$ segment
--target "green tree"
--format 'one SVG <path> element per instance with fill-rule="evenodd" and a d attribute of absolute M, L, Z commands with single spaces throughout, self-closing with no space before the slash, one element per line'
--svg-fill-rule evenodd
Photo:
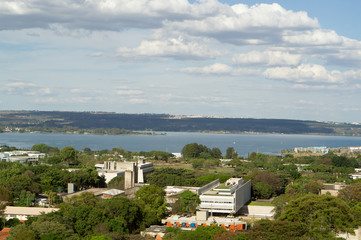
<path fill-rule="evenodd" d="M 162 218 L 166 216 L 167 212 L 165 198 L 164 200 L 165 195 L 165 191 L 161 187 L 154 185 L 147 185 L 139 189 L 135 194 L 135 199 L 141 207 L 144 213 L 144 222 L 146 226 L 153 224 L 158 224 Z"/>
<path fill-rule="evenodd" d="M 192 162 L 192 167 L 195 169 L 199 169 L 203 168 L 205 160 L 203 159 L 193 159 Z"/>
<path fill-rule="evenodd" d="M 4 209 L 6 206 L 8 204 L 12 202 L 12 196 L 10 192 L 5 188 L 1 186 L 0 187 L 0 211 Z"/>
<path fill-rule="evenodd" d="M 212 157 L 218 159 L 220 159 L 222 157 L 222 153 L 220 149 L 218 148 L 212 148 L 211 153 Z"/>
<path fill-rule="evenodd" d="M 106 214 L 104 210 L 104 209 L 99 208 L 90 206 L 81 205 L 81 206 L 71 208 L 69 212 L 68 216 L 73 227 L 74 232 L 78 233 L 79 235 L 83 237 L 92 234 L 96 225 L 106 220 L 105 215 Z"/>
<path fill-rule="evenodd" d="M 56 147 L 52 147 L 42 143 L 38 144 L 36 144 L 32 146 L 31 150 L 34 151 L 38 151 L 42 153 L 53 154 L 55 154 L 59 152 L 59 149 Z"/>
<path fill-rule="evenodd" d="M 253 188 L 255 187 L 257 183 L 263 182 L 272 187 L 273 191 L 272 195 L 276 195 L 281 193 L 283 188 L 283 184 L 282 183 L 281 178 L 274 173 L 267 171 L 261 171 L 257 170 L 253 172 L 252 182 L 252 186 Z M 263 190 L 267 190 L 266 189 L 264 184 L 258 186 L 258 190 L 262 189 L 260 188 L 261 186 Z"/>
<path fill-rule="evenodd" d="M 351 212 L 354 217 L 355 226 L 361 226 L 361 202 L 359 203 L 358 203 L 351 208 Z"/>
<path fill-rule="evenodd" d="M 274 189 L 268 184 L 263 182 L 259 182 L 255 184 L 254 184 L 252 188 L 252 193 L 253 197 L 263 199 L 268 199 L 272 197 L 274 193 Z"/>
<path fill-rule="evenodd" d="M 198 195 L 191 192 L 192 191 L 186 190 L 178 195 L 179 197 L 178 203 L 176 203 L 180 205 L 176 207 L 178 213 L 194 213 L 197 207 L 200 203 L 200 200 Z"/>
<path fill-rule="evenodd" d="M 339 191 L 338 196 L 340 198 L 346 202 L 347 202 L 355 204 L 361 202 L 361 182 L 357 182 L 347 186 Z"/>
<path fill-rule="evenodd" d="M 272 240 L 299 240 L 304 239 L 305 235 L 308 231 L 306 224 L 299 222 L 295 222 L 275 220 L 274 221 L 266 220 L 260 220 L 254 224 L 253 228 L 248 232 L 248 239 L 253 240 L 263 239 Z"/>
<path fill-rule="evenodd" d="M 125 220 L 128 231 L 131 233 L 137 229 L 139 228 L 142 223 L 143 219 L 143 213 L 141 209 L 135 201 L 133 200 L 128 199 L 124 197 L 118 197 L 106 200 L 105 200 L 101 202 L 101 206 L 106 212 L 106 214 L 110 220 L 117 217 L 121 217 Z"/>
<path fill-rule="evenodd" d="M 182 150 L 182 156 L 186 159 L 195 158 L 199 157 L 200 152 L 199 147 L 197 143 L 192 143 L 184 146 Z"/>
<path fill-rule="evenodd" d="M 88 154 L 92 153 L 91 152 L 91 149 L 87 147 L 86 147 L 82 149 L 82 152 Z"/>
<path fill-rule="evenodd" d="M 112 188 L 122 190 L 124 190 L 124 176 L 118 176 L 114 178 L 108 183 L 108 188 Z"/>
<path fill-rule="evenodd" d="M 47 163 L 52 164 L 58 164 L 62 162 L 64 160 L 60 157 L 62 156 L 56 155 L 52 155 L 45 159 L 47 162 Z"/>
<path fill-rule="evenodd" d="M 14 198 L 14 199 L 20 196 L 21 192 L 24 190 L 29 190 L 30 186 L 32 186 L 33 182 L 29 177 L 22 175 L 16 175 L 9 178 L 6 184 L 6 188 L 11 192 Z"/>
<path fill-rule="evenodd" d="M 63 161 L 68 163 L 75 163 L 77 159 L 77 151 L 72 147 L 68 146 L 61 149 L 59 154 Z"/>
<path fill-rule="evenodd" d="M 20 224 L 21 224 L 20 220 L 17 218 L 12 218 L 8 220 L 5 222 L 5 227 L 11 228 Z"/>
<path fill-rule="evenodd" d="M 35 240 L 36 238 L 36 236 L 34 232 L 24 224 L 20 224 L 16 226 L 11 228 L 10 232 L 9 232 L 11 236 L 6 239 L 13 240 Z"/>
<path fill-rule="evenodd" d="M 41 216 L 31 223 L 30 227 L 37 237 L 41 239 L 71 239 L 75 237 L 74 231 L 71 229 L 65 224 L 60 223 L 54 219 L 50 217 Z"/>
<path fill-rule="evenodd" d="M 235 154 L 237 153 L 233 147 L 228 147 L 226 150 L 226 158 L 228 159 L 232 159 L 236 156 Z"/>
<path fill-rule="evenodd" d="M 92 193 L 88 192 L 84 192 L 79 195 L 74 196 L 67 200 L 67 202 L 76 207 L 79 206 L 90 206 L 95 207 L 99 205 L 100 203 L 100 201 L 98 197 L 97 197 Z"/>
<path fill-rule="evenodd" d="M 281 220 L 285 220 L 293 222 L 298 222 L 305 223 L 308 228 L 308 233 L 314 237 L 321 236 L 321 237 L 328 236 L 332 233 L 334 234 L 343 231 L 341 232 L 353 233 L 354 221 L 348 205 L 340 199 L 329 195 L 321 195 L 307 194 L 289 202 L 284 208 L 284 210 L 279 218 Z"/>
<path fill-rule="evenodd" d="M 155 170 L 156 171 L 148 175 L 147 176 L 147 183 L 157 185 L 161 187 L 170 186 L 179 186 L 183 185 L 188 186 L 197 186 L 198 182 L 196 181 L 194 176 L 194 172 L 191 170 L 180 168 L 171 168 L 168 167 L 164 168 L 159 168 Z M 203 183 L 200 185 L 204 185 Z"/>
<path fill-rule="evenodd" d="M 19 196 L 19 198 L 14 205 L 17 206 L 30 207 L 33 203 L 35 199 L 35 194 L 28 191 L 22 190 Z"/>

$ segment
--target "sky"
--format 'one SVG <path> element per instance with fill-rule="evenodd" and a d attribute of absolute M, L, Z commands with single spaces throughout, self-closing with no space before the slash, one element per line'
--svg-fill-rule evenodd
<path fill-rule="evenodd" d="M 37 0 L 0 0 L 0 110 L 102 111 L 122 113 L 157 113 L 229 117 L 294 119 L 361 123 L 361 29 L 358 25 L 361 21 L 361 0 L 301 0 L 264 1 L 250 0 L 66 0 L 59 1 Z"/>

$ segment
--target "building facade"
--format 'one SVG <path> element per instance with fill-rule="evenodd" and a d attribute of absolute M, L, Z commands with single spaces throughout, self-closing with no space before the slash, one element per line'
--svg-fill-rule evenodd
<path fill-rule="evenodd" d="M 213 213 L 232 214 L 237 214 L 244 205 L 250 201 L 251 197 L 251 181 L 244 183 L 243 178 L 230 178 L 223 184 L 218 184 L 214 187 L 200 194 L 200 210 L 209 211 L 212 215 Z"/>

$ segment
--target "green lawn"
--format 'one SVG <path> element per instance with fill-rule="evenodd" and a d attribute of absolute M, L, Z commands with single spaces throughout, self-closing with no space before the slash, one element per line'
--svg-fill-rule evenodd
<path fill-rule="evenodd" d="M 252 202 L 248 204 L 251 206 L 274 206 L 272 203 L 268 202 L 260 202 L 252 201 Z"/>

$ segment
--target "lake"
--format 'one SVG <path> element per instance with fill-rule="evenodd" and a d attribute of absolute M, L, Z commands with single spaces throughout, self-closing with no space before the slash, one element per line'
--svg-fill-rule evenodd
<path fill-rule="evenodd" d="M 55 146 L 60 149 L 66 146 L 71 146 L 78 150 L 88 147 L 93 150 L 111 149 L 116 147 L 120 147 L 130 151 L 148 151 L 157 150 L 171 152 L 180 152 L 186 144 L 194 142 L 205 145 L 210 148 L 219 147 L 224 155 L 227 147 L 234 147 L 241 157 L 253 152 L 259 152 L 267 154 L 279 154 L 281 150 L 292 149 L 295 147 L 310 147 L 314 146 L 337 147 L 361 146 L 361 137 L 326 136 L 312 135 L 297 135 L 275 134 L 225 134 L 203 133 L 173 132 L 166 132 L 166 135 L 90 135 L 68 134 L 51 134 L 29 133 L 0 133 L 0 145 L 14 146 L 21 149 L 30 149 L 33 144 L 44 143 L 50 146 Z"/>

